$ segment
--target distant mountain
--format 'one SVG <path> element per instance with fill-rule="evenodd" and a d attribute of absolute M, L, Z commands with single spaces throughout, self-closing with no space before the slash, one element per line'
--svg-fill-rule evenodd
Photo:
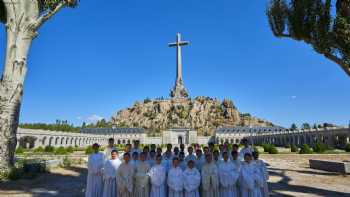
<path fill-rule="evenodd" d="M 158 133 L 163 130 L 171 128 L 189 128 L 197 130 L 200 135 L 211 135 L 217 127 L 248 126 L 273 126 L 273 123 L 254 117 L 247 113 L 243 114 L 238 111 L 231 100 L 227 99 L 223 100 L 222 102 L 216 99 L 201 96 L 194 99 L 180 99 L 154 100 L 146 99 L 142 102 L 136 102 L 132 107 L 118 111 L 111 119 L 111 123 L 119 127 L 141 127 L 146 129 L 150 133 Z"/>

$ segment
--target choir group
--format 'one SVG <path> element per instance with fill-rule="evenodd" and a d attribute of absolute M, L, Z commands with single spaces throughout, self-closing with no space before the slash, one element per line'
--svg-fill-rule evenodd
<path fill-rule="evenodd" d="M 123 155 L 119 159 L 118 152 L 114 147 L 114 141 L 111 137 L 109 141 L 109 146 L 105 149 L 104 153 L 100 152 L 98 143 L 93 145 L 94 153 L 89 156 L 88 163 L 88 174 L 86 192 L 86 197 L 265 197 L 269 196 L 268 185 L 267 186 L 268 175 L 265 163 L 258 158 L 258 154 L 251 149 L 246 138 L 242 140 L 244 146 L 239 151 L 239 146 L 235 144 L 229 149 L 227 144 L 220 144 L 217 151 L 213 143 L 202 149 L 198 146 L 193 147 L 189 145 L 185 155 L 185 146 L 181 145 L 173 149 L 171 144 L 168 144 L 165 152 L 159 147 L 157 148 L 153 143 L 150 147 L 146 146 L 141 150 L 137 141 L 135 142 L 133 148 L 129 143 L 125 148 Z"/>

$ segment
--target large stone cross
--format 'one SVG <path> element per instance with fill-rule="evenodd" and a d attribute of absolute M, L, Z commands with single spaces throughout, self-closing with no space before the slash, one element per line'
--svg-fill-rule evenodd
<path fill-rule="evenodd" d="M 172 43 L 169 43 L 169 47 L 176 47 L 177 51 L 176 64 L 177 62 L 177 70 L 176 81 L 175 86 L 171 93 L 171 96 L 177 98 L 181 98 L 188 97 L 188 93 L 183 84 L 182 71 L 182 63 L 181 46 L 184 46 L 189 44 L 189 42 L 187 41 L 181 41 L 181 34 L 179 33 L 177 33 L 177 37 L 176 42 Z"/>

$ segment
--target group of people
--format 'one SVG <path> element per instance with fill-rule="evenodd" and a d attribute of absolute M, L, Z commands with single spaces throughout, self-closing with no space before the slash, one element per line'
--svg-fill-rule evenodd
<path fill-rule="evenodd" d="M 239 151 L 239 146 L 235 144 L 229 149 L 228 144 L 221 144 L 216 150 L 214 144 L 210 144 L 202 149 L 198 146 L 188 146 L 186 153 L 184 144 L 173 148 L 171 144 L 167 145 L 165 152 L 160 148 L 153 144 L 150 147 L 146 146 L 141 150 L 137 140 L 132 148 L 131 144 L 127 144 L 123 154 L 120 158 L 114 144 L 114 139 L 110 138 L 108 146 L 103 153 L 99 151 L 99 144 L 93 144 L 94 153 L 89 156 L 88 163 L 88 174 L 86 192 L 86 197 L 265 197 L 269 196 L 268 185 L 267 186 L 268 175 L 265 163 L 258 158 L 258 153 L 253 151 L 246 139 L 241 140 L 244 145 Z"/>

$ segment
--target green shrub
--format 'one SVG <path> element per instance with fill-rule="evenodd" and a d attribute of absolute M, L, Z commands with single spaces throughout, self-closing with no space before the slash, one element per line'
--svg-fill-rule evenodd
<path fill-rule="evenodd" d="M 298 147 L 296 145 L 292 144 L 290 148 L 291 148 L 291 152 L 298 152 Z"/>
<path fill-rule="evenodd" d="M 72 163 L 72 162 L 67 156 L 65 157 L 64 158 L 62 162 L 62 166 L 65 167 L 71 167 Z"/>
<path fill-rule="evenodd" d="M 0 174 L 0 180 L 17 180 L 23 177 L 24 173 L 22 168 L 12 167 L 14 168 L 12 168 L 7 171 L 2 171 Z"/>
<path fill-rule="evenodd" d="M 345 147 L 345 151 L 348 152 L 350 152 L 350 143 L 348 143 Z"/>
<path fill-rule="evenodd" d="M 23 148 L 19 146 L 15 151 L 16 154 L 23 154 L 24 153 L 24 149 Z"/>
<path fill-rule="evenodd" d="M 269 150 L 269 154 L 278 154 L 278 151 L 276 147 L 274 146 L 276 145 L 271 145 Z"/>
<path fill-rule="evenodd" d="M 93 153 L 94 151 L 92 147 L 93 146 L 88 146 L 85 150 L 85 154 L 88 155 Z"/>
<path fill-rule="evenodd" d="M 284 147 L 289 149 L 290 147 L 291 149 L 291 145 L 289 144 Z"/>
<path fill-rule="evenodd" d="M 317 153 L 324 153 L 327 149 L 328 151 L 328 147 L 327 145 L 323 143 L 317 142 L 313 148 L 313 151 Z"/>
<path fill-rule="evenodd" d="M 301 149 L 300 148 L 299 154 L 312 154 L 313 152 L 310 147 L 306 144 L 304 144 Z"/>
<path fill-rule="evenodd" d="M 264 152 L 269 152 L 269 151 L 271 147 L 271 145 L 269 144 L 262 144 L 262 146 L 264 150 Z"/>
<path fill-rule="evenodd" d="M 66 151 L 69 153 L 73 153 L 74 152 L 74 148 L 71 146 L 70 146 L 66 148 Z"/>
<path fill-rule="evenodd" d="M 33 152 L 37 153 L 41 153 L 44 152 L 44 148 L 41 146 L 38 147 L 33 150 Z"/>
<path fill-rule="evenodd" d="M 66 149 L 65 148 L 61 146 L 62 147 L 60 147 L 55 150 L 55 154 L 58 155 L 64 155 L 68 153 Z"/>
<path fill-rule="evenodd" d="M 52 146 L 46 146 L 44 150 L 44 152 L 51 153 L 55 152 L 55 148 Z"/>

